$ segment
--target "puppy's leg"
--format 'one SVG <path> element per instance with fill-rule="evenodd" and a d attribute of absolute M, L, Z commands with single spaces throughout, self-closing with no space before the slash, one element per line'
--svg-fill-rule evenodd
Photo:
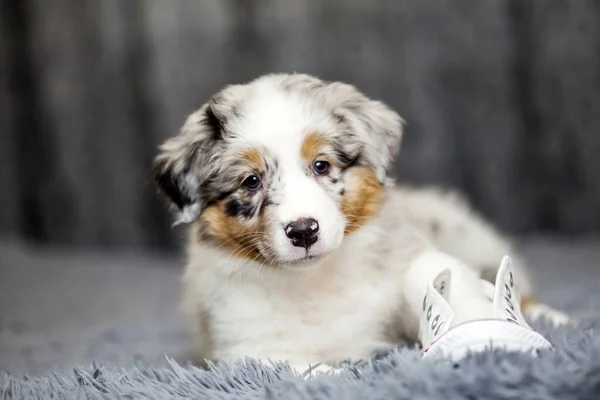
<path fill-rule="evenodd" d="M 524 315 L 532 321 L 542 317 L 548 320 L 556 326 L 567 323 L 570 319 L 567 315 L 536 300 L 531 279 L 528 272 L 526 261 L 515 251 L 512 243 L 489 224 L 474 214 L 465 214 L 462 229 L 465 241 L 461 247 L 458 243 L 452 243 L 452 239 L 448 237 L 436 244 L 441 250 L 458 258 L 467 265 L 472 266 L 479 273 L 482 278 L 494 283 L 500 260 L 507 254 L 512 258 L 512 266 L 515 276 L 515 280 L 523 299 L 521 307 Z M 465 247 L 463 245 L 471 243 L 473 247 Z"/>
<path fill-rule="evenodd" d="M 195 364 L 203 368 L 207 366 L 207 360 L 212 359 L 212 339 L 209 328 L 209 318 L 207 313 L 200 309 L 196 313 L 193 330 L 195 349 Z"/>
<path fill-rule="evenodd" d="M 431 241 L 437 249 L 460 260 L 470 268 L 476 270 L 481 277 L 493 283 L 501 258 L 507 254 L 511 257 L 516 280 L 519 284 L 519 289 L 524 297 L 528 297 L 532 290 L 529 278 L 524 267 L 524 262 L 516 256 L 511 242 L 505 237 L 490 223 L 473 210 L 461 195 L 453 191 L 444 191 L 433 188 L 416 189 L 412 188 L 403 188 L 403 199 L 406 203 L 410 222 Z"/>
<path fill-rule="evenodd" d="M 534 296 L 533 286 L 527 270 L 526 262 L 516 253 L 513 245 L 509 239 L 503 235 L 490 223 L 472 209 L 464 198 L 455 192 L 444 192 L 433 189 L 417 189 L 405 188 L 403 195 L 408 207 L 412 223 L 420 229 L 438 249 L 460 260 L 466 265 L 474 270 L 483 278 L 493 283 L 502 257 L 508 254 L 511 258 L 516 282 L 523 299 L 522 310 L 527 317 L 534 320 L 540 317 L 545 317 L 556 325 L 566 323 L 568 319 L 567 315 L 537 301 Z"/>
<path fill-rule="evenodd" d="M 493 317 L 493 306 L 483 291 L 479 275 L 473 270 L 454 257 L 441 252 L 431 249 L 424 251 L 415 257 L 409 266 L 405 276 L 403 289 L 404 297 L 411 315 L 412 336 L 416 336 L 416 329 L 422 310 L 424 298 L 428 284 L 435 279 L 438 274 L 447 269 L 451 270 L 451 277 L 449 303 L 455 314 L 453 325 L 472 320 L 489 318 Z"/>

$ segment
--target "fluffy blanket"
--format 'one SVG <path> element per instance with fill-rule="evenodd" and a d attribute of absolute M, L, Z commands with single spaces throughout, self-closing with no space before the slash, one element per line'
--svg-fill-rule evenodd
<path fill-rule="evenodd" d="M 556 351 L 546 351 L 536 358 L 520 354 L 497 351 L 470 356 L 459 366 L 444 361 L 421 360 L 417 349 L 399 348 L 359 364 L 345 366 L 345 370 L 337 376 L 323 375 L 306 381 L 294 374 L 284 365 L 264 366 L 250 359 L 231 366 L 203 370 L 190 366 L 183 366 L 169 359 L 167 365 L 159 368 L 140 365 L 128 370 L 107 366 L 76 367 L 70 375 L 50 374 L 36 378 L 10 376 L 6 374 L 0 378 L 0 398 L 14 399 L 81 398 L 98 398 L 196 399 L 200 398 L 223 399 L 376 399 L 554 399 L 558 400 L 579 399 L 600 399 L 600 318 L 580 314 L 581 320 L 576 327 L 551 329 L 544 322 L 536 324 L 536 328 L 547 336 L 556 347 Z M 586 289 L 588 310 L 600 310 L 600 285 L 592 285 Z"/>

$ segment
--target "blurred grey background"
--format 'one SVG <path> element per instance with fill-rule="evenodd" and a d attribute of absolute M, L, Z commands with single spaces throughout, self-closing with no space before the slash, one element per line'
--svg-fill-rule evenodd
<path fill-rule="evenodd" d="M 182 253 L 173 252 L 182 241 L 183 231 L 170 228 L 170 217 L 157 198 L 148 172 L 159 143 L 176 133 L 186 117 L 226 84 L 244 82 L 268 72 L 302 72 L 355 84 L 367 94 L 386 101 L 407 120 L 406 137 L 393 174 L 402 182 L 440 185 L 463 190 L 476 208 L 506 231 L 519 236 L 519 246 L 532 265 L 540 299 L 556 306 L 577 309 L 576 304 L 596 304 L 589 293 L 600 293 L 600 206 L 600 2 L 591 0 L 280 0 L 0 0 L 0 372 L 43 374 L 51 370 L 69 372 L 75 364 L 98 362 L 124 366 L 138 360 L 159 364 L 166 354 L 183 362 L 189 359 L 190 334 L 177 310 Z"/>
<path fill-rule="evenodd" d="M 600 3 L 593 1 L 407 0 L 399 1 L 333 0 L 325 1 L 229 0 L 211 1 L 189 0 L 3 0 L 0 18 L 0 232 L 38 242 L 80 246 L 114 246 L 132 248 L 172 248 L 181 234 L 169 228 L 169 217 L 156 197 L 147 173 L 158 143 L 177 132 L 185 117 L 226 84 L 246 81 L 266 72 L 303 72 L 355 84 L 369 95 L 389 102 L 408 122 L 404 146 L 394 172 L 400 181 L 422 184 L 435 183 L 464 190 L 475 206 L 509 233 L 526 234 L 542 231 L 563 234 L 584 234 L 600 229 Z"/>

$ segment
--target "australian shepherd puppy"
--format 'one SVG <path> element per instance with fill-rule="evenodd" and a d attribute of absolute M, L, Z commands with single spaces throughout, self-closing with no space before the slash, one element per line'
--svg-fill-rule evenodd
<path fill-rule="evenodd" d="M 155 162 L 156 180 L 177 213 L 177 223 L 189 224 L 188 259 L 183 279 L 183 304 L 194 323 L 199 358 L 231 362 L 245 358 L 287 362 L 300 373 L 316 363 L 322 371 L 337 367 L 341 361 L 369 358 L 375 351 L 418 340 L 418 324 L 426 284 L 447 267 L 453 272 L 450 302 L 456 311 L 456 322 L 490 315 L 489 302 L 482 297 L 480 278 L 493 275 L 505 253 L 512 256 L 517 272 L 525 313 L 533 317 L 542 315 L 556 322 L 566 322 L 566 316 L 532 300 L 531 285 L 508 240 L 469 209 L 460 197 L 437 190 L 396 187 L 387 175 L 401 142 L 403 119 L 386 105 L 367 97 L 349 84 L 325 81 L 303 74 L 276 74 L 263 76 L 249 83 L 226 87 L 187 119 L 179 134 L 163 143 Z"/>

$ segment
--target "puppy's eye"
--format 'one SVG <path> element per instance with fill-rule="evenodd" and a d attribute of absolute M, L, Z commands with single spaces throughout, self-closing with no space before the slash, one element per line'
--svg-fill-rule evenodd
<path fill-rule="evenodd" d="M 259 177 L 255 175 L 251 175 L 244 179 L 245 180 L 241 183 L 245 188 L 251 191 L 255 191 L 261 187 L 261 181 Z"/>
<path fill-rule="evenodd" d="M 326 161 L 320 161 L 320 160 L 315 162 L 313 167 L 314 173 L 318 175 L 322 175 L 326 174 L 329 170 L 330 167 L 330 163 Z"/>

